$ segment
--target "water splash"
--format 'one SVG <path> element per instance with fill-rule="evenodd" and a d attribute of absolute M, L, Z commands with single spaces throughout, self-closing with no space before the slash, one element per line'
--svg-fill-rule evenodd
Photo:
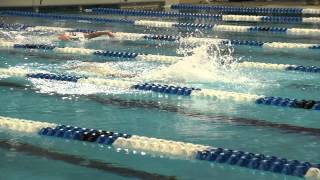
<path fill-rule="evenodd" d="M 227 45 L 221 46 L 218 42 L 210 43 L 205 43 L 194 48 L 190 47 L 186 48 L 185 46 L 178 49 L 177 53 L 184 55 L 185 57 L 183 60 L 169 66 L 163 66 L 158 69 L 153 71 L 146 75 L 142 77 L 145 81 L 160 81 L 174 83 L 204 83 L 211 84 L 215 82 L 229 83 L 240 87 L 239 89 L 257 88 L 261 88 L 261 84 L 258 79 L 254 77 L 254 74 L 246 73 L 243 72 L 239 69 L 237 69 L 236 65 L 240 59 L 235 58 L 233 55 L 233 49 L 231 45 Z"/>
<path fill-rule="evenodd" d="M 41 32 L 34 32 L 34 33 L 22 30 L 20 31 L 8 31 L 0 30 L 0 38 L 6 41 L 10 41 L 15 43 L 28 44 L 52 44 L 53 40 L 57 39 L 55 35 L 51 33 Z"/>
<path fill-rule="evenodd" d="M 106 86 L 100 86 L 91 84 L 83 83 L 64 82 L 60 81 L 54 81 L 39 79 L 30 79 L 30 80 L 35 88 L 38 89 L 39 94 L 40 93 L 52 94 L 71 95 L 83 95 L 98 94 L 102 94 L 106 95 L 111 94 L 123 94 L 128 93 L 128 90 L 123 90 Z"/>
<path fill-rule="evenodd" d="M 0 34 L 1 39 L 6 40 L 4 41 L 9 41 L 22 42 L 26 39 L 25 38 L 21 32 L 17 31 L 2 31 L 1 29 Z"/>
<path fill-rule="evenodd" d="M 107 63 L 86 62 L 75 61 L 71 61 L 64 64 L 62 65 L 62 69 L 67 70 L 72 73 L 76 74 L 80 74 L 86 76 L 108 77 L 124 77 L 122 78 L 129 77 L 134 77 L 135 75 L 125 71 L 119 70 L 113 67 Z"/>

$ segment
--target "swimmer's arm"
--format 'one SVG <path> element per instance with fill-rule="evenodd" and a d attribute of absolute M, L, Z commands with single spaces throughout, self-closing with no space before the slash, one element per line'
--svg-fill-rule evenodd
<path fill-rule="evenodd" d="M 103 32 L 96 32 L 90 33 L 83 35 L 86 37 L 84 38 L 90 39 L 101 36 L 106 35 L 113 38 L 114 36 L 111 32 L 107 32 L 105 31 Z"/>

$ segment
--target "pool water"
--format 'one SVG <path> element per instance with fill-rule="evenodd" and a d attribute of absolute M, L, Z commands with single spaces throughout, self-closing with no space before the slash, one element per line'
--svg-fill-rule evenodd
<path fill-rule="evenodd" d="M 63 124 L 68 124 L 83 127 L 101 129 L 157 138 L 180 141 L 246 151 L 318 163 L 320 162 L 320 151 L 319 135 L 296 131 L 290 131 L 272 126 L 264 126 L 258 123 L 243 123 L 240 119 L 260 120 L 274 124 L 286 124 L 320 130 L 319 111 L 274 106 L 258 105 L 252 103 L 205 99 L 194 97 L 183 97 L 105 87 L 85 86 L 53 81 L 2 77 L 0 81 L 0 116 Z M 316 73 L 308 73 L 222 66 L 220 62 L 230 60 L 236 63 L 240 60 L 282 64 L 307 65 L 320 66 L 320 51 L 308 49 L 263 49 L 258 47 L 240 46 L 231 47 L 218 45 L 214 46 L 202 45 L 198 47 L 187 47 L 183 45 L 168 42 L 144 41 L 114 41 L 106 40 L 79 42 L 54 42 L 47 36 L 57 36 L 53 33 L 27 32 L 19 31 L 10 33 L 12 39 L 19 37 L 20 43 L 51 43 L 63 47 L 74 47 L 177 56 L 183 56 L 187 51 L 190 56 L 185 59 L 183 63 L 167 64 L 129 60 L 117 60 L 92 56 L 64 55 L 38 50 L 0 50 L 0 68 L 16 67 L 60 73 L 82 74 L 69 68 L 80 61 L 105 63 L 105 65 L 133 76 L 130 81 L 160 82 L 170 84 L 272 96 L 319 100 L 320 75 Z M 148 153 L 120 150 L 110 147 L 22 133 L 0 129 L 0 179 L 23 179 L 27 180 L 48 179 L 74 179 L 83 180 L 91 178 L 100 179 L 158 179 L 173 177 L 180 179 L 226 179 L 231 180 L 282 179 L 291 180 L 299 178 L 203 161 L 191 160 L 178 157 L 166 157 Z M 299 37 L 284 35 L 216 32 L 179 29 L 149 28 L 113 23 L 107 24 L 59 20 L 38 19 L 9 16 L 1 16 L 1 23 L 21 23 L 31 25 L 51 26 L 106 30 L 124 32 L 206 37 L 234 39 L 304 43 L 319 43 L 319 37 Z M 94 161 L 113 167 L 106 170 L 89 167 Z M 51 158 L 48 153 L 40 153 L 42 148 L 54 153 L 62 153 L 64 158 Z M 298 27 L 303 25 L 281 24 L 268 24 L 271 26 Z M 82 162 L 69 163 L 73 157 L 83 158 Z M 4 146 L 9 142 L 22 146 L 21 148 Z M 246 25 L 254 23 L 236 23 L 236 25 Z M 104 15 L 113 18 L 122 18 L 124 17 Z M 138 17 L 126 17 L 130 19 L 141 19 Z M 111 77 L 115 79 L 129 79 L 118 77 Z M 141 176 L 141 172 L 149 175 Z M 315 26 L 307 28 L 320 28 Z"/>

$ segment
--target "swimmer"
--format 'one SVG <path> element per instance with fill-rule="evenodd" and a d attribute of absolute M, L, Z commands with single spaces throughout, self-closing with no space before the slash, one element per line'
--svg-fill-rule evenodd
<path fill-rule="evenodd" d="M 96 32 L 89 33 L 75 32 L 67 32 L 58 36 L 58 39 L 64 41 L 79 41 L 83 40 L 90 39 L 102 36 L 107 36 L 112 38 L 114 37 L 113 33 L 112 33 L 108 31 L 98 31 Z"/>

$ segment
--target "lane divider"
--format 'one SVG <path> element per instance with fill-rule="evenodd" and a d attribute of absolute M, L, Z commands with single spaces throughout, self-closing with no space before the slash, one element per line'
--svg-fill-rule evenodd
<path fill-rule="evenodd" d="M 101 56 L 118 58 L 131 59 L 153 62 L 170 63 L 172 64 L 177 62 L 183 60 L 183 57 L 171 56 L 156 55 L 148 54 L 142 54 L 131 52 L 123 52 L 109 51 L 97 50 L 81 48 L 70 48 L 68 47 L 60 48 L 53 45 L 37 44 L 14 44 L 16 43 L 2 41 L 0 44 L 0 48 L 33 49 L 47 50 L 59 53 L 66 54 L 94 55 Z M 277 70 L 296 71 L 314 73 L 320 73 L 320 67 L 314 66 L 291 65 L 287 64 L 274 64 L 270 63 L 250 62 L 247 61 L 243 62 L 239 62 L 236 67 L 245 68 L 257 68 Z M 140 34 L 128 33 L 116 33 L 119 39 L 131 39 L 138 36 Z M 211 41 L 209 40 L 202 38 L 197 38 L 199 41 L 194 40 L 194 38 L 189 38 L 189 42 L 201 42 L 201 39 L 204 39 L 204 41 Z M 143 34 L 139 37 L 144 37 L 145 35 Z M 127 38 L 127 36 L 131 36 Z"/>
<path fill-rule="evenodd" d="M 296 108 L 309 109 L 320 110 L 320 101 L 310 100 L 300 100 L 287 98 L 277 97 L 271 97 L 273 96 L 268 97 L 259 95 L 244 93 L 231 92 L 218 90 L 206 89 L 184 88 L 167 85 L 163 85 L 151 83 L 145 83 L 141 84 L 137 84 L 131 87 L 135 89 L 145 91 L 151 91 L 159 93 L 168 94 L 172 94 L 179 95 L 200 97 L 217 99 L 224 100 L 230 100 L 244 102 L 254 102 L 257 104 L 270 105 L 274 106 L 287 107 Z"/>
<path fill-rule="evenodd" d="M 194 13 L 172 12 L 156 11 L 134 10 L 121 9 L 101 8 L 93 8 L 91 9 L 86 9 L 86 12 L 104 14 L 128 15 L 133 16 L 161 17 L 182 18 L 195 19 L 207 19 L 215 21 L 224 21 L 229 22 L 227 21 L 248 22 L 256 22 L 277 23 L 305 23 L 320 24 L 320 18 L 316 17 L 295 17 L 273 16 L 264 16 L 242 15 L 233 15 L 211 14 Z"/>
<path fill-rule="evenodd" d="M 166 35 L 150 34 L 131 33 L 119 32 L 114 32 L 115 35 L 114 39 L 117 40 L 156 40 L 174 42 L 180 42 L 188 44 L 201 43 L 221 42 L 225 44 L 230 43 L 233 45 L 239 45 L 258 46 L 270 48 L 305 48 L 316 49 L 320 48 L 320 44 L 311 44 L 293 43 L 271 42 L 247 41 L 249 40 L 232 40 L 212 38 L 202 38 L 188 37 L 184 38 L 177 36 Z M 14 24 L 12 25 L 6 24 L 2 26 L 0 23 L 0 27 L 8 28 L 23 27 L 27 27 L 23 30 L 30 31 L 38 31 L 61 32 L 83 32 L 81 33 L 95 32 L 95 30 L 82 29 L 64 28 L 58 27 L 36 26 L 32 27 L 30 26 L 18 25 Z M 317 30 L 320 36 L 320 30 Z M 225 26 L 224 24 L 220 26 Z"/>
<path fill-rule="evenodd" d="M 117 23 L 134 24 L 134 20 L 120 19 L 114 19 L 100 18 L 84 16 L 74 15 L 67 15 L 55 14 L 39 13 L 24 11 L 11 11 L 7 10 L 9 11 L 0 11 L 0 15 L 4 15 L 21 16 L 37 18 L 55 19 L 74 20 L 89 21 L 105 23 Z"/>
<path fill-rule="evenodd" d="M 118 40 L 154 40 L 174 42 L 178 43 L 191 44 L 216 43 L 214 44 L 218 43 L 236 45 L 243 45 L 260 47 L 267 48 L 277 48 L 275 49 L 284 48 L 301 48 L 316 49 L 320 49 L 320 44 L 311 44 L 295 43 L 273 42 L 265 42 L 250 40 L 235 40 L 212 38 L 205 38 L 187 37 L 183 37 L 167 35 L 151 34 L 133 33 L 117 32 L 113 32 L 115 36 L 113 39 Z M 29 27 L 25 30 L 32 31 L 48 31 L 46 30 L 57 32 L 79 32 L 86 33 L 95 30 L 80 29 L 64 28 L 56 27 L 36 26 L 34 27 Z M 103 38 L 108 38 L 107 36 Z"/>
<path fill-rule="evenodd" d="M 319 137 L 320 135 L 320 128 L 313 128 L 280 123 L 275 123 L 271 121 L 267 120 L 256 119 L 252 119 L 237 117 L 233 117 L 217 115 L 212 115 L 204 114 L 197 112 L 191 110 L 191 109 L 183 107 L 178 105 L 178 106 L 168 103 L 163 103 L 159 104 L 158 100 L 146 100 L 142 97 L 137 99 L 132 99 L 124 98 L 126 99 L 118 98 L 102 98 L 98 96 L 94 95 L 89 95 L 89 99 L 101 104 L 106 105 L 113 105 L 122 107 L 127 108 L 131 108 L 156 109 L 162 111 L 176 113 L 185 116 L 195 118 L 199 118 L 207 122 L 222 122 L 230 123 L 241 126 L 250 126 L 254 128 L 270 129 L 277 130 L 284 133 L 295 133 L 301 135 L 309 135 Z"/>
<path fill-rule="evenodd" d="M 190 111 L 190 109 L 168 103 L 163 103 L 159 104 L 158 100 L 146 100 L 142 97 L 137 99 L 108 97 L 103 97 L 95 95 L 85 95 L 85 97 L 97 103 L 104 105 L 109 105 L 118 106 L 124 108 L 131 108 L 156 109 L 162 111 L 176 113 L 189 117 L 194 118 L 199 118 L 206 121 L 215 122 L 223 122 L 232 123 L 236 125 L 243 126 L 243 125 L 258 128 L 278 130 L 285 133 L 295 133 L 301 135 L 307 135 L 319 137 L 320 135 L 320 129 L 293 125 L 280 123 L 276 123 L 266 120 L 256 119 L 252 119 L 237 117 L 233 117 L 217 115 L 211 115 L 199 113 L 200 112 Z M 30 86 L 26 86 L 19 83 L 12 83 L 4 81 L 0 81 L 0 86 L 18 90 L 24 90 L 34 91 Z"/>
<path fill-rule="evenodd" d="M 2 68 L 0 71 L 0 75 L 11 76 L 26 77 L 28 78 L 43 79 L 61 81 L 65 81 L 77 83 L 83 83 L 99 85 L 128 89 L 134 89 L 140 91 L 149 91 L 162 94 L 174 95 L 183 96 L 189 96 L 208 99 L 218 99 L 224 101 L 230 101 L 254 103 L 262 105 L 269 105 L 281 107 L 285 107 L 307 109 L 320 110 L 320 101 L 312 100 L 302 100 L 286 98 L 278 97 L 267 96 L 245 93 L 234 92 L 218 90 L 208 89 L 202 89 L 190 87 L 186 87 L 171 85 L 165 85 L 153 83 L 140 83 L 129 81 L 87 77 L 82 77 L 66 75 L 59 75 L 48 73 L 33 73 L 26 70 L 21 70 L 17 68 L 7 69 Z"/>
<path fill-rule="evenodd" d="M 199 10 L 212 11 L 222 13 L 234 13 L 241 14 L 239 13 L 250 14 L 283 14 L 285 15 L 290 14 L 295 15 L 299 15 L 299 16 L 307 14 L 312 15 L 320 15 L 320 9 L 304 8 L 278 8 L 258 7 L 244 7 L 224 6 L 203 5 L 187 4 L 174 4 L 170 6 L 171 9 L 178 10 Z"/>
<path fill-rule="evenodd" d="M 203 24 L 188 23 L 170 22 L 155 21 L 143 20 L 131 20 L 126 23 L 139 26 L 159 27 L 166 28 L 196 28 L 216 31 L 219 32 L 247 32 L 251 33 L 262 32 L 267 32 L 277 34 L 284 34 L 302 36 L 320 36 L 320 29 L 291 28 L 277 27 L 252 26 L 239 26 L 235 25 Z M 94 32 L 94 30 L 77 29 L 69 28 L 61 28 L 41 26 L 32 26 L 12 24 L 13 25 L 7 24 L 0 24 L 0 28 L 7 29 L 20 29 L 48 31 L 54 31 L 58 30 L 69 31 L 76 31 L 88 33 L 89 32 Z M 11 15 L 33 17 L 42 18 L 63 19 L 67 19 L 78 20 L 84 18 L 81 16 L 72 16 L 48 14 L 28 12 L 23 12 L 17 11 L 19 12 L 11 12 L 7 13 L 2 11 L 2 14 L 7 15 Z M 89 18 L 88 20 L 96 22 L 101 22 L 100 18 L 97 19 L 93 18 Z M 109 19 L 104 20 L 108 21 Z M 120 22 L 124 23 L 123 21 Z"/>
<path fill-rule="evenodd" d="M 123 52 L 109 51 L 97 50 L 81 48 L 70 48 L 68 47 L 60 48 L 53 45 L 37 44 L 14 44 L 16 43 L 2 41 L 0 44 L 0 48 L 11 48 L 22 49 L 20 48 L 27 49 L 34 49 L 47 50 L 59 53 L 68 54 L 94 55 L 101 56 L 118 58 L 133 59 L 152 62 L 170 63 L 172 64 L 177 62 L 183 60 L 183 57 L 171 56 L 156 55 L 148 54 L 142 54 L 130 52 Z M 320 67 L 314 66 L 291 65 L 287 64 L 276 64 L 268 63 L 250 62 L 244 61 L 246 62 L 239 62 L 236 67 L 247 68 L 257 68 L 277 70 L 296 71 L 314 73 L 320 73 Z M 118 39 L 131 39 L 138 36 L 141 37 L 145 37 L 145 34 L 123 33 L 114 33 L 119 35 Z M 205 41 L 210 41 L 210 39 L 199 38 L 198 37 L 199 41 L 194 40 L 195 38 L 189 38 L 189 42 L 201 42 L 201 39 Z"/>
<path fill-rule="evenodd" d="M 289 160 L 285 158 L 236 150 L 215 147 L 169 140 L 141 136 L 102 130 L 84 128 L 67 125 L 60 125 L 52 123 L 31 121 L 30 120 L 18 119 L 0 116 L 0 128 L 12 131 L 17 131 L 26 133 L 37 134 L 41 136 L 47 136 L 51 137 L 95 143 L 106 145 L 111 145 L 117 148 L 150 152 L 153 154 L 161 154 L 167 156 L 174 156 L 191 159 L 220 163 L 251 169 L 283 174 L 293 176 L 320 179 L 320 164 L 318 164 L 307 162 L 303 162 L 296 160 Z"/>
<path fill-rule="evenodd" d="M 4 48 L 25 49 L 36 49 L 50 51 L 57 53 L 64 54 L 69 54 L 88 55 L 92 55 L 108 57 L 115 58 L 134 59 L 136 60 L 154 62 L 173 63 L 183 59 L 181 58 L 183 57 L 171 56 L 158 55 L 146 54 L 142 54 L 127 52 L 111 51 L 99 50 L 80 48 L 74 48 L 68 47 L 60 48 L 53 45 L 35 44 L 16 44 L 12 42 L 0 41 L 0 48 Z"/>
<path fill-rule="evenodd" d="M 240 45 L 260 47 L 264 48 L 287 49 L 298 49 L 300 48 L 305 49 L 309 49 L 320 50 L 320 44 L 312 44 L 296 43 L 274 42 L 265 42 L 250 40 L 235 40 L 212 38 L 201 38 L 191 37 L 181 38 L 177 36 L 160 35 L 146 34 L 130 33 L 116 32 L 115 35 L 119 37 L 114 39 L 125 40 L 157 40 L 164 41 L 177 42 L 189 45 L 199 45 L 205 43 L 210 43 L 219 44 L 217 43 L 228 45 L 234 45 L 238 46 Z M 3 40 L 0 44 L 1 47 L 6 47 L 8 48 L 12 46 L 15 48 L 19 48 L 42 49 L 65 52 L 69 52 L 65 49 L 69 49 L 71 53 L 71 51 L 78 49 L 79 52 L 81 48 L 59 48 L 52 45 L 48 46 L 49 45 L 16 44 L 4 41 Z M 87 52 L 83 54 L 91 54 L 107 56 L 114 56 L 106 51 L 92 50 L 82 50 Z M 134 58 L 138 56 L 136 53 L 132 54 L 127 54 L 119 53 L 119 57 L 123 56 L 127 58 Z M 59 30 L 59 28 L 54 28 L 55 30 Z M 117 57 L 118 55 L 113 55 Z"/>
<path fill-rule="evenodd" d="M 19 48 L 28 49 L 37 49 L 48 50 L 59 53 L 66 53 L 86 55 L 92 55 L 112 57 L 121 58 L 134 59 L 138 60 L 155 62 L 170 63 L 175 63 L 179 61 L 183 60 L 183 57 L 171 56 L 156 55 L 148 54 L 142 54 L 130 52 L 105 51 L 101 50 L 97 50 L 81 48 L 68 48 L 70 47 L 60 48 L 53 45 L 37 44 L 17 44 L 10 42 L 0 41 L 0 47 L 5 48 L 12 48 L 21 49 Z M 237 67 L 246 68 L 257 68 L 279 70 L 296 71 L 307 72 L 320 73 L 320 67 L 314 66 L 288 65 L 290 64 L 274 64 L 268 63 L 250 62 L 247 61 L 243 62 L 237 63 Z M 150 37 L 145 34 L 125 33 L 117 32 L 116 35 L 120 39 L 130 39 L 137 38 L 135 39 L 146 37 Z M 210 40 L 209 38 L 188 38 L 183 41 L 191 43 L 192 42 L 202 42 L 200 43 L 215 41 L 213 40 L 224 42 L 220 39 L 214 39 Z"/>
<path fill-rule="evenodd" d="M 298 65 L 280 64 L 264 63 L 256 62 L 252 62 L 244 61 L 246 62 L 241 62 L 237 64 L 238 67 L 245 68 L 255 68 L 268 69 L 277 70 L 294 71 L 304 72 L 313 73 L 320 73 L 320 67 L 314 66 L 306 66 Z"/>
<path fill-rule="evenodd" d="M 34 26 L 28 25 L 17 23 L 10 24 L 6 23 L 0 23 L 0 27 L 1 29 L 12 30 L 18 31 L 19 30 L 24 30 L 30 27 L 36 27 Z"/>

